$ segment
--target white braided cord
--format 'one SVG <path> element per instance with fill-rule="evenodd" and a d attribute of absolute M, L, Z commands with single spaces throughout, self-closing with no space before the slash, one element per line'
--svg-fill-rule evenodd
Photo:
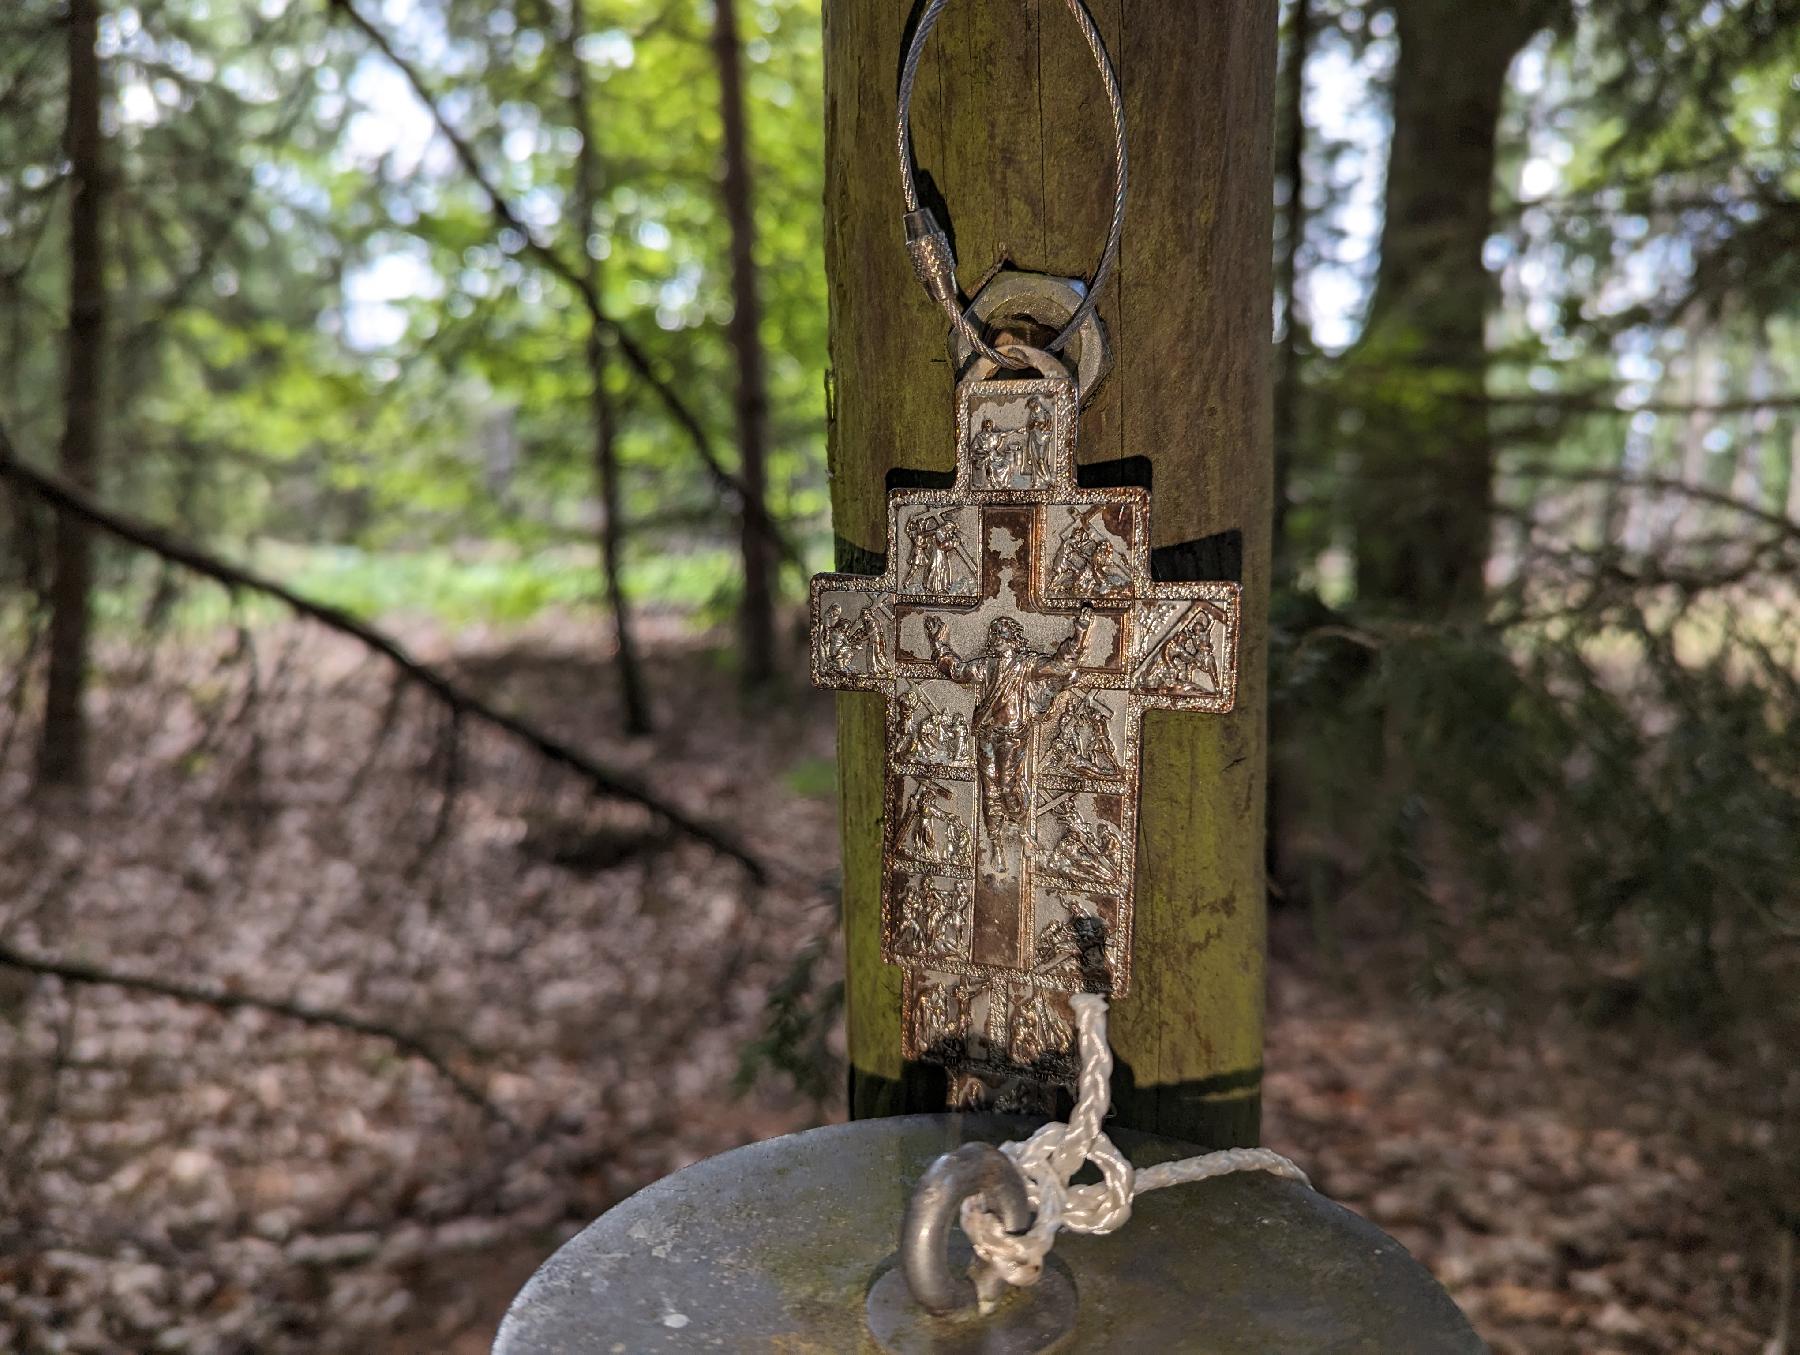
<path fill-rule="evenodd" d="M 1130 1219 L 1134 1198 L 1143 1192 L 1253 1169 L 1311 1185 L 1305 1173 L 1286 1157 L 1265 1149 L 1227 1149 L 1136 1170 L 1102 1130 L 1109 1107 L 1113 1060 L 1106 1032 L 1107 999 L 1097 994 L 1079 994 L 1069 999 L 1075 1015 L 1080 1062 L 1076 1101 L 1068 1121 L 1045 1124 L 1026 1139 L 999 1145 L 1021 1174 L 1036 1216 L 1026 1232 L 1011 1234 L 979 1195 L 963 1200 L 959 1219 L 977 1254 L 1011 1286 L 1034 1285 L 1059 1230 L 1107 1235 Z M 1095 1184 L 1071 1185 L 1071 1178 L 1090 1160 L 1098 1167 L 1103 1180 Z"/>

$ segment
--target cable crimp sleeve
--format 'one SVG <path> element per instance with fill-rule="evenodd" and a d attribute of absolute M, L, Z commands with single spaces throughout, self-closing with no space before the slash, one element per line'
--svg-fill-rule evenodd
<path fill-rule="evenodd" d="M 928 295 L 940 305 L 955 305 L 957 300 L 957 288 L 954 271 L 954 259 L 948 239 L 928 207 L 919 209 L 904 214 L 906 245 L 915 273 Z"/>

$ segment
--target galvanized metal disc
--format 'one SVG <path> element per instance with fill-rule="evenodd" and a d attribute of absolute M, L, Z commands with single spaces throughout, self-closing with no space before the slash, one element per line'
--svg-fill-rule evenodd
<path fill-rule="evenodd" d="M 895 1252 L 900 1220 L 914 1182 L 934 1158 L 963 1142 L 1020 1138 L 1033 1124 L 1013 1117 L 936 1115 L 856 1122 L 793 1135 L 731 1151 L 665 1178 L 612 1209 L 551 1257 L 516 1298 L 496 1338 L 495 1355 L 619 1355 L 664 1351 L 872 1353 L 864 1300 L 879 1266 Z M 1106 1237 L 1059 1236 L 1055 1253 L 1071 1268 L 1080 1296 L 1072 1351 L 1204 1352 L 1208 1355 L 1394 1355 L 1475 1355 L 1485 1348 L 1447 1295 L 1399 1244 L 1362 1218 L 1291 1182 L 1245 1173 L 1145 1194 L 1122 1231 Z M 1112 1136 L 1139 1166 L 1189 1155 L 1191 1145 L 1123 1131 Z"/>

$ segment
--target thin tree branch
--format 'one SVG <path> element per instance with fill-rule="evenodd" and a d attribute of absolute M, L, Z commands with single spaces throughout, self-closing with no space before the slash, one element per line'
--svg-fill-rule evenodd
<path fill-rule="evenodd" d="M 16 669 L 5 699 L 7 722 L 4 732 L 0 734 L 0 770 L 6 767 L 16 735 L 23 724 L 28 684 L 35 675 L 38 657 L 49 635 L 42 586 L 34 588 L 34 596 L 27 617 L 28 632 L 24 652 L 18 657 Z"/>
<path fill-rule="evenodd" d="M 577 293 L 594 325 L 611 333 L 627 363 L 650 388 L 693 445 L 715 482 L 732 495 L 753 526 L 770 540 L 788 563 L 804 572 L 800 554 L 759 501 L 747 493 L 742 483 L 722 464 L 703 424 L 667 379 L 657 372 L 648 354 L 620 322 L 607 315 L 590 280 L 555 249 L 540 241 L 485 171 L 471 142 L 450 123 L 417 68 L 398 52 L 386 35 L 349 0 L 327 0 L 328 7 L 343 14 L 405 79 L 455 153 L 465 171 L 488 200 L 495 219 L 523 240 L 525 251 Z"/>
<path fill-rule="evenodd" d="M 1495 208 L 1496 223 L 1509 223 L 1534 210 L 1554 216 L 1597 215 L 1651 215 L 1688 210 L 1727 210 L 1749 203 L 1763 206 L 1784 201 L 1779 186 L 1780 165 L 1772 161 L 1759 164 L 1747 158 L 1742 146 L 1693 162 L 1663 166 L 1637 179 L 1613 180 L 1584 189 L 1511 201 Z M 1701 176 L 1727 170 L 1731 176 L 1696 182 Z"/>
<path fill-rule="evenodd" d="M 254 191 L 254 175 L 245 169 L 220 212 L 211 215 L 192 233 L 196 246 L 191 266 L 170 284 L 164 294 L 156 299 L 154 312 L 134 323 L 123 338 L 121 346 L 129 363 L 139 348 L 157 336 L 172 316 L 188 302 L 196 286 L 212 273 L 216 260 L 225 247 L 250 204 Z M 277 145 L 285 141 L 308 109 L 308 100 L 300 96 L 308 87 L 302 82 L 289 95 L 274 126 L 251 143 L 252 147 Z"/>
<path fill-rule="evenodd" d="M 1524 392 L 1469 396 L 1470 401 L 1494 408 L 1543 408 L 1626 416 L 1641 413 L 1665 415 L 1712 415 L 1725 416 L 1763 411 L 1800 409 L 1800 394 L 1783 394 L 1708 402 L 1656 401 L 1621 404 L 1609 392 L 1610 388 L 1599 387 L 1585 391 L 1530 393 Z"/>
<path fill-rule="evenodd" d="M 275 598 L 296 613 L 350 637 L 385 657 L 409 680 L 426 690 L 456 715 L 472 717 L 529 746 L 544 759 L 578 774 L 600 793 L 638 804 L 693 838 L 741 864 L 758 885 L 770 882 L 770 867 L 724 829 L 700 819 L 517 716 L 504 712 L 454 683 L 447 675 L 411 656 L 396 640 L 339 608 L 308 599 L 277 582 L 219 558 L 156 527 L 104 508 L 59 480 L 24 463 L 4 427 L 0 425 L 0 475 L 58 510 L 235 591 L 245 589 Z"/>
<path fill-rule="evenodd" d="M 0 92 L 0 113 L 10 113 L 12 102 L 26 86 L 28 80 L 41 72 L 43 66 L 37 61 L 39 50 L 58 29 L 59 24 L 41 24 L 30 38 L 15 49 L 19 59 L 15 67 L 9 72 L 5 89 Z"/>
<path fill-rule="evenodd" d="M 201 987 L 164 978 L 122 973 L 85 962 L 26 954 L 0 941 L 0 967 L 85 985 L 110 986 L 213 1007 L 218 1011 L 255 1010 L 274 1014 L 306 1024 L 330 1027 L 386 1041 L 405 1054 L 429 1064 L 465 1100 L 516 1131 L 520 1128 L 515 1120 L 452 1067 L 444 1056 L 424 1041 L 404 1031 L 367 1018 L 292 1001 Z"/>
<path fill-rule="evenodd" d="M 1504 468 L 1504 474 L 1521 478 L 1534 478 L 1576 483 L 1614 484 L 1626 489 L 1681 496 L 1736 512 L 1761 522 L 1790 540 L 1800 541 L 1800 523 L 1782 513 L 1744 500 L 1725 491 L 1694 484 L 1674 477 L 1634 474 L 1606 469 L 1565 469 L 1539 463 L 1525 463 Z"/>

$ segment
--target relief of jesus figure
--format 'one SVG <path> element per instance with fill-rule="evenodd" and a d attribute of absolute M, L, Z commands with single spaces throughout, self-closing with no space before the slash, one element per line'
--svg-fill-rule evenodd
<path fill-rule="evenodd" d="M 1024 628 L 1015 618 L 1003 616 L 991 622 L 983 652 L 965 660 L 949 644 L 943 619 L 933 616 L 925 621 L 933 661 L 950 680 L 979 686 L 971 728 L 975 744 L 982 816 L 995 843 L 1003 830 L 1027 832 L 1031 770 L 1027 765 L 1031 732 L 1048 719 L 1060 696 L 1074 686 L 1078 667 L 1082 662 L 1092 618 L 1086 610 L 1076 616 L 1071 634 L 1048 656 L 1030 648 Z"/>

